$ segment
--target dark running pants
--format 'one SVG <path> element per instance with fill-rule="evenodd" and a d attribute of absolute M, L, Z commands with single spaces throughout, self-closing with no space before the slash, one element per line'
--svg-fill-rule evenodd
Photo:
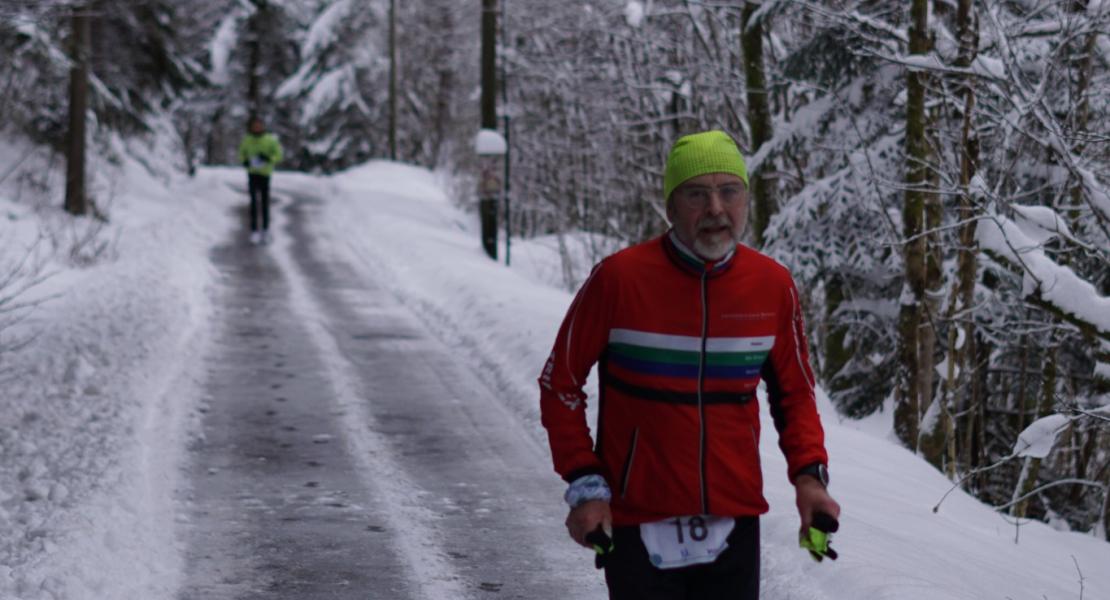
<path fill-rule="evenodd" d="M 604 570 L 611 600 L 758 600 L 760 570 L 759 517 L 740 517 L 728 539 L 728 548 L 712 563 L 676 569 L 661 570 L 651 565 L 637 526 L 614 528 L 614 549 Z"/>
<path fill-rule="evenodd" d="M 253 173 L 249 173 L 250 215 L 250 223 L 251 231 L 258 231 L 258 219 L 259 209 L 261 209 L 262 223 L 262 230 L 266 231 L 269 227 L 270 201 L 269 193 L 270 183 L 270 176 Z"/>

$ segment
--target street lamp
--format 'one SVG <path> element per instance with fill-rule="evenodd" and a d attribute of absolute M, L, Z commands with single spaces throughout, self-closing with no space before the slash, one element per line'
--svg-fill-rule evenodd
<path fill-rule="evenodd" d="M 479 167 L 478 190 L 482 241 L 483 247 L 490 258 L 497 260 L 497 202 L 502 193 L 503 185 L 501 173 L 503 169 L 503 159 L 507 151 L 507 141 L 498 131 L 491 129 L 481 129 L 475 139 L 475 149 L 479 158 Z"/>

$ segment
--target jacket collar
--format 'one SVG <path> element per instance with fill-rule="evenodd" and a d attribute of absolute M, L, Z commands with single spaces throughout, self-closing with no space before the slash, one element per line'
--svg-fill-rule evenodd
<path fill-rule="evenodd" d="M 731 266 L 737 253 L 736 247 L 732 249 L 722 258 L 710 261 L 702 258 L 680 241 L 672 227 L 663 237 L 662 243 L 667 254 L 675 264 L 684 270 L 698 276 L 705 274 L 709 277 L 714 277 L 727 271 Z"/>

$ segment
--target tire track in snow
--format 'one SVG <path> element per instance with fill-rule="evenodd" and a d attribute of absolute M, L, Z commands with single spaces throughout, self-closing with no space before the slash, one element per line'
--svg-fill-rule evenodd
<path fill-rule="evenodd" d="M 408 580 L 420 591 L 419 597 L 431 600 L 467 598 L 458 574 L 449 563 L 443 550 L 436 541 L 439 537 L 433 525 L 438 516 L 419 502 L 427 493 L 411 480 L 399 465 L 387 441 L 373 431 L 380 429 L 365 406 L 365 396 L 357 370 L 342 350 L 327 324 L 326 312 L 321 301 L 314 296 L 308 279 L 291 255 L 291 240 L 281 238 L 271 249 L 275 260 L 290 283 L 289 296 L 296 313 L 307 316 L 304 324 L 313 347 L 317 349 L 327 372 L 327 379 L 338 396 L 338 404 L 344 409 L 340 419 L 346 440 L 365 486 L 375 492 L 385 505 L 394 508 L 385 515 L 391 530 L 399 533 L 391 539 L 409 574 Z M 275 225 L 283 225 L 284 217 L 276 214 Z"/>

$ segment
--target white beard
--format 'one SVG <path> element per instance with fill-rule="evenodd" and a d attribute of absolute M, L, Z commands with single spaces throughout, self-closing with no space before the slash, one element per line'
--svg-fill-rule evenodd
<path fill-rule="evenodd" d="M 733 227 L 731 236 L 725 237 L 716 237 L 714 242 L 705 242 L 700 235 L 695 235 L 693 246 L 694 251 L 703 258 L 709 260 L 719 260 L 733 250 L 741 237 L 742 232 Z M 703 228 L 725 226 L 731 225 L 726 218 L 716 220 L 708 220 L 698 224 L 699 231 Z"/>

